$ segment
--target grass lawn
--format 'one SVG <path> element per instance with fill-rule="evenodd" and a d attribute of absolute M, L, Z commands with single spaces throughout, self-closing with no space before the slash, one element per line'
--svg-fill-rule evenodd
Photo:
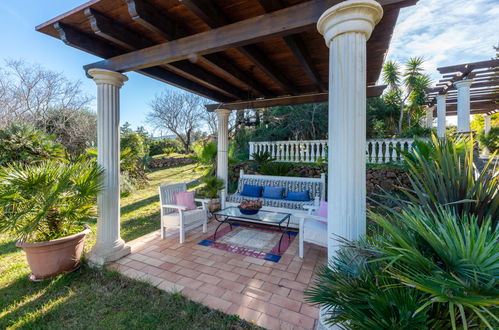
<path fill-rule="evenodd" d="M 257 328 L 235 316 L 230 316 L 193 302 L 178 294 L 168 294 L 148 284 L 129 279 L 111 271 L 91 269 L 85 265 L 75 273 L 39 283 L 30 282 L 27 278 L 30 271 L 22 251 L 15 247 L 15 239 L 3 233 L 0 237 L 0 329 L 14 329 L 19 328 L 32 329 L 93 328 L 111 329 L 124 328 L 205 329 L 246 329 Z M 121 236 L 127 242 L 159 228 L 159 201 L 157 189 L 158 185 L 179 182 L 189 182 L 188 188 L 195 188 L 198 184 L 199 173 L 193 170 L 196 165 L 186 165 L 165 169 L 155 169 L 148 174 L 150 181 L 148 186 L 121 200 Z M 94 231 L 88 239 L 85 250 L 89 251 L 95 240 L 95 221 L 91 226 Z"/>

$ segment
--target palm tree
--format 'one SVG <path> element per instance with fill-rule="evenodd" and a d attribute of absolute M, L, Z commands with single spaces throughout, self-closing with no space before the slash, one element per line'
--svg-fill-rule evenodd
<path fill-rule="evenodd" d="M 404 73 L 401 72 L 400 65 L 394 61 L 388 61 L 383 68 L 383 78 L 390 88 L 388 94 L 391 100 L 396 100 L 400 110 L 398 125 L 398 134 L 402 133 L 404 111 L 407 106 L 408 110 L 408 126 L 411 126 L 411 118 L 417 110 L 420 110 L 425 101 L 425 90 L 431 83 L 429 76 L 424 73 L 423 65 L 424 59 L 420 57 L 414 57 L 407 61 Z M 410 101 L 410 105 L 405 105 L 408 100 Z"/>

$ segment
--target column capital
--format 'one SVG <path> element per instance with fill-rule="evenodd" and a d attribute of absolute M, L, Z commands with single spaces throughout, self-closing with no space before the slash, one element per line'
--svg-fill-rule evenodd
<path fill-rule="evenodd" d="M 232 110 L 228 109 L 216 109 L 218 110 L 213 110 L 216 112 L 219 117 L 223 117 L 226 116 L 228 117 L 232 112 Z"/>
<path fill-rule="evenodd" d="M 346 0 L 330 8 L 323 13 L 319 19 L 317 25 L 317 29 L 324 37 L 328 46 L 333 39 L 339 35 L 346 33 L 363 33 L 368 40 L 374 28 L 381 19 L 383 15 L 383 10 L 381 6 L 377 1 L 371 0 Z"/>
<path fill-rule="evenodd" d="M 470 87 L 472 85 L 473 81 L 473 79 L 464 79 L 466 80 L 462 80 L 454 82 L 454 86 L 458 89 L 465 87 Z"/>
<path fill-rule="evenodd" d="M 119 88 L 123 86 L 124 82 L 128 81 L 128 77 L 118 72 L 113 71 L 104 69 L 91 69 L 87 72 L 92 78 L 97 85 L 106 84 L 114 85 Z"/>

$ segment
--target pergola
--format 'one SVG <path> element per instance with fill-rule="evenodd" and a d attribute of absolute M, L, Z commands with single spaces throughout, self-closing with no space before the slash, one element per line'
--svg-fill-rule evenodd
<path fill-rule="evenodd" d="M 120 237 L 119 176 L 119 89 L 128 78 L 122 73 L 134 71 L 212 99 L 216 104 L 207 108 L 217 111 L 219 122 L 218 145 L 218 175 L 227 181 L 228 115 L 235 109 L 329 101 L 329 184 L 328 252 L 331 257 L 338 247 L 337 236 L 355 239 L 366 232 L 365 146 L 366 134 L 366 96 L 380 95 L 384 87 L 374 87 L 378 79 L 400 8 L 416 4 L 417 0 L 214 0 L 210 1 L 198 0 L 92 0 L 37 27 L 38 31 L 60 39 L 68 45 L 99 56 L 105 59 L 85 66 L 85 72 L 97 83 L 98 141 L 98 162 L 105 170 L 105 188 L 98 198 L 98 224 L 97 241 L 89 256 L 92 263 L 101 264 L 117 259 L 129 253 L 130 249 Z"/>
<path fill-rule="evenodd" d="M 484 61 L 443 67 L 436 69 L 443 75 L 443 79 L 439 80 L 435 87 L 427 90 L 429 100 L 428 117 L 428 123 L 430 128 L 433 120 L 433 115 L 437 116 L 438 137 L 443 137 L 445 134 L 446 115 L 458 115 L 458 132 L 462 133 L 466 133 L 470 132 L 470 115 L 477 114 L 483 114 L 485 117 L 485 128 L 486 132 L 490 131 L 490 116 L 499 109 L 499 59 L 493 59 Z M 435 103 L 437 110 L 434 109 Z"/>

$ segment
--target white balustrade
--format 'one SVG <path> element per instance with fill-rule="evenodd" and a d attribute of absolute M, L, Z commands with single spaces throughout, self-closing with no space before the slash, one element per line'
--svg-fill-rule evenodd
<path fill-rule="evenodd" d="M 250 159 L 253 159 L 253 153 L 263 153 L 268 152 L 275 161 L 284 162 L 299 162 L 310 163 L 322 160 L 327 161 L 327 140 L 309 140 L 307 141 L 275 141 L 249 142 Z M 396 163 L 404 161 L 400 151 L 408 151 L 412 149 L 414 139 L 410 138 L 400 138 L 398 139 L 368 139 L 366 142 L 366 162 L 379 164 L 386 163 Z"/>

